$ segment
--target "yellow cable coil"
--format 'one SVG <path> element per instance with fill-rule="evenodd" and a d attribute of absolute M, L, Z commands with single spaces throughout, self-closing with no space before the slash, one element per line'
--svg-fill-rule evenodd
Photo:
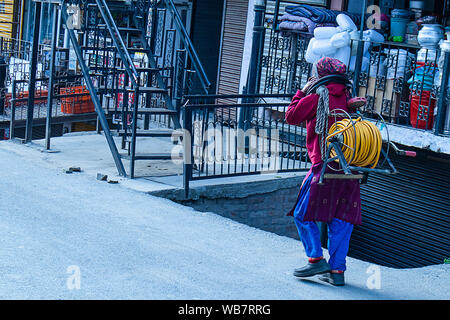
<path fill-rule="evenodd" d="M 342 152 L 348 164 L 354 166 L 375 168 L 377 166 L 380 156 L 382 145 L 382 137 L 380 131 L 372 122 L 359 118 L 353 121 L 354 126 L 354 130 L 350 119 L 344 119 L 336 122 L 330 127 L 329 134 L 326 138 L 327 144 L 328 146 L 331 138 L 339 134 L 342 134 Z M 330 156 L 335 158 L 336 154 L 335 151 L 331 150 Z"/>

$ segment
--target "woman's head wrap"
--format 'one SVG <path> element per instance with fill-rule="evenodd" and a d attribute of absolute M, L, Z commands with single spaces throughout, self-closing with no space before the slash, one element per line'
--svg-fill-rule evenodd
<path fill-rule="evenodd" d="M 326 57 L 324 57 L 320 59 L 314 64 L 313 72 L 316 77 L 322 77 L 333 74 L 339 74 L 344 75 L 346 72 L 346 65 L 339 60 L 334 58 Z"/>

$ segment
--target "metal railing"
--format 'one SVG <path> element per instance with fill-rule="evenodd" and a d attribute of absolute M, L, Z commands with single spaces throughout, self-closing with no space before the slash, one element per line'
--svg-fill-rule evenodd
<path fill-rule="evenodd" d="M 49 116 L 49 109 L 53 124 L 61 124 L 67 121 L 75 121 L 79 122 L 96 121 L 96 116 L 89 98 L 89 91 L 79 89 L 85 87 L 83 82 L 82 75 L 69 72 L 68 68 L 69 58 L 69 50 L 61 48 L 56 49 L 57 62 L 54 69 L 54 81 L 52 87 L 52 108 L 48 109 L 49 83 L 51 47 L 40 44 L 37 49 L 36 60 L 37 69 L 34 79 L 34 95 L 32 113 L 28 118 L 29 108 L 30 63 L 32 47 L 32 43 L 27 41 L 0 37 L 0 54 L 5 63 L 0 63 L 0 75 L 4 75 L 0 80 L 0 128 L 3 134 L 1 138 L 5 139 L 14 138 L 25 138 L 23 130 L 30 118 L 33 122 L 33 126 L 45 126 L 45 121 Z M 39 130 L 35 136 L 41 138 L 44 130 Z M 107 111 L 111 107 L 104 103 L 104 107 Z M 96 128 L 92 126 L 82 126 L 86 128 Z"/>
<path fill-rule="evenodd" d="M 116 48 L 116 51 L 119 55 L 130 79 L 134 87 L 137 87 L 139 82 L 138 77 L 139 76 L 133 61 L 122 38 L 119 30 L 117 26 L 105 0 L 95 0 L 97 6 L 96 6 L 101 15 L 106 26 L 113 43 Z"/>
<path fill-rule="evenodd" d="M 157 66 L 163 68 L 172 67 L 174 76 L 173 97 L 179 101 L 184 94 L 194 94 L 193 90 L 198 90 L 194 93 L 208 94 L 211 83 L 202 64 L 186 28 L 189 12 L 188 7 L 178 6 L 171 0 L 163 0 L 159 1 L 150 1 L 150 5 L 147 12 L 142 13 L 146 31 L 149 46 Z M 147 0 L 139 0 L 145 3 Z"/>
<path fill-rule="evenodd" d="M 171 0 L 167 0 L 163 2 L 173 16 L 175 22 L 175 26 L 179 33 L 181 33 L 181 39 L 186 49 L 193 68 L 200 82 L 205 94 L 207 94 L 211 84 L 201 63 L 198 55 L 184 24 L 178 11 L 173 1 Z"/>
<path fill-rule="evenodd" d="M 284 114 L 289 104 L 284 99 L 290 95 L 276 94 L 263 94 L 261 95 L 207 95 L 185 96 L 186 102 L 183 109 L 183 127 L 185 131 L 184 142 L 184 180 L 185 192 L 189 191 L 189 181 L 196 180 L 244 175 L 250 175 L 267 173 L 300 171 L 309 169 L 309 165 L 306 147 L 306 130 L 304 126 L 293 126 L 285 123 Z"/>
<path fill-rule="evenodd" d="M 21 98 L 27 99 L 30 75 L 30 62 L 32 47 L 31 43 L 23 40 L 0 37 L 0 123 L 1 139 L 9 139 L 11 136 L 9 131 L 10 125 L 10 120 L 12 112 L 12 100 L 14 95 Z M 45 70 L 48 65 L 45 48 L 42 44 L 37 49 L 37 64 L 36 77 L 40 77 L 44 76 Z M 17 103 L 16 117 L 20 120 L 25 120 L 27 116 L 26 106 L 27 102 L 21 101 Z M 43 92 L 38 87 L 38 96 Z"/>
<path fill-rule="evenodd" d="M 11 99 L 11 89 L 13 80 L 22 80 L 29 79 L 30 74 L 29 67 L 29 59 L 31 52 L 31 43 L 26 41 L 15 39 L 0 37 L 0 62 L 0 119 L 4 119 L 8 117 L 8 108 L 10 104 L 9 100 Z M 40 61 L 42 61 L 43 52 L 42 47 L 41 46 L 39 51 Z M 43 64 L 41 62 L 40 67 L 38 72 L 42 74 Z"/>
<path fill-rule="evenodd" d="M 54 81 L 52 97 L 52 108 L 48 109 L 49 89 L 49 77 L 36 78 L 36 85 L 33 108 L 33 122 L 38 125 L 44 125 L 44 121 L 49 117 L 49 111 L 53 124 L 69 121 L 85 122 L 86 121 L 95 121 L 96 117 L 92 102 L 90 98 L 90 94 L 85 88 L 81 75 L 71 76 L 64 75 L 54 77 Z M 28 112 L 28 91 L 24 89 L 28 86 L 28 80 L 13 80 L 7 103 L 5 110 L 6 117 L 5 118 L 9 123 L 9 138 L 25 138 L 21 135 L 16 133 L 16 128 L 19 124 L 22 128 L 26 124 Z M 108 106 L 104 106 L 106 110 Z M 97 131 L 100 128 L 96 127 Z"/>

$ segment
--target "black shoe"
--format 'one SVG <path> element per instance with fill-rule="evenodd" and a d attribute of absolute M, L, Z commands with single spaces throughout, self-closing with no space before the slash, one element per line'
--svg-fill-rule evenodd
<path fill-rule="evenodd" d="M 330 272 L 319 277 L 320 280 L 327 282 L 335 286 L 344 286 L 345 284 L 344 273 L 332 273 Z"/>
<path fill-rule="evenodd" d="M 318 274 L 322 274 L 330 272 L 330 267 L 328 263 L 327 263 L 325 259 L 321 259 L 321 260 L 315 263 L 310 263 L 310 262 L 305 266 L 301 268 L 297 269 L 294 270 L 294 276 L 299 277 L 308 277 L 313 276 Z"/>

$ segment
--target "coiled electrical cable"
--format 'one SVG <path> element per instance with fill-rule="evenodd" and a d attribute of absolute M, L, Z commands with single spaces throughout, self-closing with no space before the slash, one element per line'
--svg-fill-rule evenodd
<path fill-rule="evenodd" d="M 360 118 L 353 120 L 347 118 L 336 122 L 330 127 L 329 134 L 326 138 L 327 146 L 330 144 L 330 140 L 335 136 L 339 143 L 342 147 L 341 150 L 348 164 L 353 166 L 374 168 L 377 166 L 380 156 L 382 145 L 382 138 L 381 133 L 377 126 L 371 122 Z M 335 150 L 331 150 L 330 156 L 335 158 L 336 154 Z"/>

